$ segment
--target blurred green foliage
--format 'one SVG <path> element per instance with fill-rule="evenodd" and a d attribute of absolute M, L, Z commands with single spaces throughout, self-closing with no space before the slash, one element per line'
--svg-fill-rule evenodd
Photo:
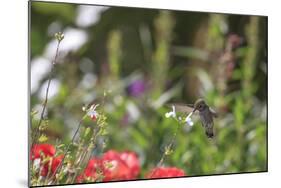
<path fill-rule="evenodd" d="M 177 136 L 172 155 L 168 156 L 164 162 L 165 166 L 174 166 L 184 169 L 189 176 L 200 175 L 244 172 L 267 171 L 267 21 L 265 17 L 192 12 L 168 11 L 119 7 L 112 7 L 100 12 L 98 21 L 87 27 L 82 27 L 77 24 L 78 9 L 79 5 L 54 3 L 31 2 L 31 68 L 36 57 L 44 57 L 46 46 L 52 41 L 51 37 L 59 28 L 63 33 L 65 28 L 73 28 L 86 32 L 88 39 L 79 49 L 61 53 L 60 63 L 56 67 L 54 78 L 60 82 L 58 91 L 54 97 L 50 98 L 48 108 L 48 129 L 44 132 L 49 138 L 46 142 L 56 143 L 56 141 L 69 142 L 79 120 L 83 115 L 82 109 L 83 104 L 100 103 L 105 90 L 107 95 L 103 105 L 108 119 L 108 136 L 106 140 L 106 149 L 127 150 L 135 151 L 139 156 L 142 162 L 142 175 L 157 164 L 166 146 L 176 129 L 175 121 L 164 117 L 169 109 L 164 106 L 166 102 L 178 102 L 191 103 L 200 97 L 204 98 L 210 106 L 214 107 L 219 113 L 219 117 L 215 121 L 215 137 L 212 141 L 206 137 L 199 121 L 195 121 L 193 128 L 183 126 Z M 47 76 L 39 80 L 39 88 L 31 94 L 31 109 L 42 102 L 39 96 L 43 85 L 47 81 Z M 83 125 L 83 132 L 87 132 L 87 127 L 91 126 L 92 121 L 86 121 Z M 98 156 L 104 146 L 100 145 L 94 151 Z M 64 42 L 73 39 L 65 33 Z M 52 23 L 57 23 L 58 27 L 51 29 Z M 236 41 L 231 41 L 231 36 L 237 36 Z M 230 50 L 227 45 L 232 45 Z"/>

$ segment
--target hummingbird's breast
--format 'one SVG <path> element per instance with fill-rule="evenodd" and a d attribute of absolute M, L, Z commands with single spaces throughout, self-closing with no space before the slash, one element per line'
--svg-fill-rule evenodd
<path fill-rule="evenodd" d="M 200 119 L 202 123 L 202 124 L 204 127 L 208 127 L 213 125 L 213 118 L 211 113 L 209 109 L 209 107 L 206 107 L 205 109 L 199 112 Z"/>

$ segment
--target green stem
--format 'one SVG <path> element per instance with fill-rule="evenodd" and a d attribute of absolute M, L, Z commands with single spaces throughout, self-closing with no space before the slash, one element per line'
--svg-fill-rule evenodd
<path fill-rule="evenodd" d="M 176 120 L 178 124 L 177 123 L 177 128 L 173 135 L 173 136 L 169 144 L 168 145 L 167 149 L 165 147 L 165 149 L 157 165 L 157 167 L 158 167 L 162 166 L 167 155 L 168 155 L 167 150 L 168 150 L 169 151 L 171 150 L 172 146 L 173 146 L 176 139 L 176 137 L 179 131 L 181 126 L 179 125 L 181 125 L 179 121 L 176 118 Z M 152 176 L 154 175 L 155 171 L 153 171 L 151 175 Z"/>
<path fill-rule="evenodd" d="M 62 160 L 58 166 L 53 174 L 52 179 L 56 174 L 58 171 L 59 173 L 61 169 L 66 156 L 70 148 L 70 144 L 71 146 L 74 142 L 75 138 L 79 131 L 83 121 L 87 116 L 87 114 L 85 114 L 81 120 L 80 120 L 77 128 L 73 136 L 71 141 L 67 146 L 65 152 L 64 152 Z M 56 178 L 55 183 L 57 180 Z"/>

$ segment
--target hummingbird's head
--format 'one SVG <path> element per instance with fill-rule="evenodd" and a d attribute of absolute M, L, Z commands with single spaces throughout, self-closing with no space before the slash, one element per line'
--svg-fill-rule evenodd
<path fill-rule="evenodd" d="M 207 105 L 203 99 L 199 99 L 195 101 L 197 102 L 194 103 L 194 108 L 193 112 L 197 111 L 195 110 L 202 111 L 207 107 Z"/>

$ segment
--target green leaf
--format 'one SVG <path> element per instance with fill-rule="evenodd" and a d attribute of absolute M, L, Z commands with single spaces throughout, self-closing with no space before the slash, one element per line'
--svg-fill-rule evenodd
<path fill-rule="evenodd" d="M 209 53 L 206 51 L 198 48 L 190 47 L 173 47 L 172 50 L 173 48 L 173 53 L 178 56 L 190 58 L 195 59 L 201 60 L 207 62 L 209 59 Z"/>
<path fill-rule="evenodd" d="M 89 134 L 91 129 L 89 128 L 91 127 L 87 127 L 84 134 L 84 137 L 87 137 Z"/>

